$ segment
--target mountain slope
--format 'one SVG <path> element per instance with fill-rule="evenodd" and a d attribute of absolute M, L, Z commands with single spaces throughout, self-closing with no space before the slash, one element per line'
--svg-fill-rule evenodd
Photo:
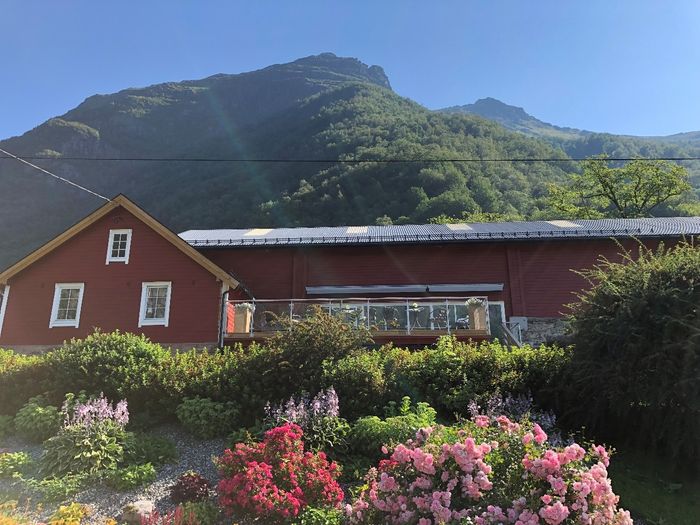
<path fill-rule="evenodd" d="M 506 104 L 496 99 L 487 97 L 470 104 L 445 108 L 439 111 L 446 113 L 477 115 L 498 123 L 508 129 L 537 137 L 564 140 L 573 140 L 592 133 L 587 131 L 571 128 L 561 127 L 541 121 L 529 114 L 522 108 Z"/>
<path fill-rule="evenodd" d="M 124 192 L 172 229 L 282 225 L 365 223 L 377 220 L 420 221 L 439 214 L 474 210 L 534 213 L 547 181 L 563 180 L 576 166 L 565 161 L 558 165 L 449 163 L 349 164 L 321 163 L 120 162 L 67 160 L 60 157 L 218 157 L 284 159 L 348 159 L 566 156 L 544 142 L 512 132 L 475 116 L 438 114 L 393 93 L 383 69 L 351 59 L 325 54 L 238 75 L 217 75 L 201 80 L 162 84 L 91 97 L 76 108 L 20 136 L 0 142 L 1 147 L 16 154 L 49 156 L 36 163 L 108 196 Z M 55 235 L 102 203 L 97 199 L 8 159 L 0 162 L 0 268 Z"/>
<path fill-rule="evenodd" d="M 529 114 L 522 108 L 509 105 L 492 98 L 483 98 L 471 104 L 446 108 L 438 111 L 449 114 L 460 114 L 477 115 L 497 123 L 510 130 L 519 132 L 531 137 L 542 139 L 563 150 L 568 156 L 580 158 L 604 154 L 613 157 L 700 157 L 700 131 L 653 137 L 609 134 L 558 126 L 544 122 Z M 696 188 L 700 188 L 700 161 L 685 161 L 681 163 L 689 170 L 693 184 Z"/>

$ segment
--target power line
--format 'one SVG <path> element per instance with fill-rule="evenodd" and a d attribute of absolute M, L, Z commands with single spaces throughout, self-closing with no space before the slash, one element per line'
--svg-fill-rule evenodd
<path fill-rule="evenodd" d="M 29 160 L 99 162 L 175 162 L 198 163 L 251 163 L 330 164 L 362 164 L 437 163 L 447 162 L 464 163 L 488 163 L 521 162 L 529 163 L 540 162 L 577 162 L 590 161 L 613 162 L 623 162 L 639 160 L 648 161 L 699 161 L 700 157 L 588 157 L 554 158 L 550 157 L 532 158 L 527 157 L 521 158 L 414 158 L 402 159 L 398 158 L 380 159 L 319 159 L 297 158 L 241 158 L 189 157 L 78 157 L 74 156 L 58 157 L 36 156 L 32 155 L 24 156 L 18 156 L 6 154 L 10 156 L 0 156 L 0 160 L 4 159 Z"/>
<path fill-rule="evenodd" d="M 68 184 L 79 189 L 95 196 L 110 203 L 110 199 L 63 177 L 57 175 L 49 171 L 26 160 L 25 158 L 14 155 L 0 148 L 0 152 L 7 156 L 1 158 L 8 158 L 16 160 L 42 172 L 60 181 Z"/>

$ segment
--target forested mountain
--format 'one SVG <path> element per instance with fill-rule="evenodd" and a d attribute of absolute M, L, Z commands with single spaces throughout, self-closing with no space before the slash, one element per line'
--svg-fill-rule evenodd
<path fill-rule="evenodd" d="M 175 231 L 196 228 L 356 224 L 426 221 L 441 214 L 456 217 L 473 212 L 537 217 L 544 206 L 547 182 L 564 182 L 580 168 L 567 155 L 585 156 L 602 152 L 645 155 L 693 147 L 696 137 L 689 133 L 682 140 L 660 139 L 653 143 L 550 126 L 515 108 L 490 100 L 491 113 L 459 110 L 435 112 L 394 93 L 382 68 L 328 53 L 237 75 L 217 75 L 200 80 L 168 83 L 91 97 L 62 116 L 51 119 L 23 135 L 0 142 L 0 147 L 20 156 L 40 156 L 39 165 L 109 197 L 123 192 Z M 102 204 L 101 200 L 9 159 L 0 159 L 0 267 L 6 266 Z M 283 159 L 301 162 L 168 162 L 155 160 L 85 161 L 75 157 L 123 159 L 146 158 L 188 158 Z M 488 158 L 561 158 L 562 162 L 544 163 L 427 162 L 431 159 Z M 353 161 L 409 158 L 410 162 L 357 162 Z M 340 159 L 353 162 L 321 162 Z"/>
<path fill-rule="evenodd" d="M 533 213 L 548 181 L 560 181 L 577 168 L 572 163 L 534 164 L 430 163 L 426 162 L 341 164 L 312 162 L 294 163 L 93 161 L 69 160 L 65 157 L 139 158 L 150 157 L 246 158 L 323 160 L 330 159 L 438 159 L 468 157 L 566 157 L 544 142 L 512 132 L 476 116 L 438 114 L 394 93 L 381 67 L 369 67 L 356 60 L 325 54 L 238 75 L 217 75 L 203 80 L 163 84 L 90 97 L 78 107 L 18 137 L 0 142 L 0 147 L 16 154 L 50 157 L 33 162 L 110 197 L 122 191 L 176 231 L 192 228 L 373 223 L 379 221 L 424 221 L 433 216 L 471 210 Z M 0 160 L 0 267 L 7 264 L 58 233 L 103 202 L 98 199 L 9 159 Z"/>
<path fill-rule="evenodd" d="M 666 136 L 634 136 L 595 132 L 573 128 L 561 127 L 544 122 L 529 114 L 522 108 L 506 104 L 494 98 L 483 98 L 471 104 L 446 108 L 438 111 L 450 114 L 464 114 L 477 115 L 496 122 L 508 129 L 533 137 L 542 139 L 561 149 L 568 155 L 575 158 L 580 158 L 603 154 L 613 157 L 700 157 L 700 131 L 682 133 Z M 700 161 L 681 162 L 690 172 L 695 188 L 700 187 Z"/>

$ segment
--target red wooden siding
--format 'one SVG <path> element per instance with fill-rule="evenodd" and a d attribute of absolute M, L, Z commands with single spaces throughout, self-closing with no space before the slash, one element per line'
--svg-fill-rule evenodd
<path fill-rule="evenodd" d="M 448 283 L 453 284 L 504 283 L 503 291 L 487 293 L 490 300 L 505 302 L 507 316 L 557 317 L 566 311 L 564 306 L 575 299 L 574 293 L 586 287 L 586 281 L 572 271 L 591 267 L 601 255 L 615 260 L 620 249 L 614 241 L 607 239 L 591 240 L 468 243 L 456 244 L 357 246 L 202 249 L 203 254 L 238 278 L 256 299 L 306 298 L 305 286 L 335 285 L 412 284 Z M 634 249 L 635 241 L 622 243 L 629 249 Z M 657 246 L 657 241 L 649 241 L 646 245 Z"/>
<path fill-rule="evenodd" d="M 0 341 L 0 346 L 23 345 L 56 345 L 67 339 L 87 336 L 96 326 L 105 331 L 117 329 L 137 333 L 143 333 L 154 341 L 166 343 L 212 343 L 218 340 L 221 294 L 221 283 L 209 272 L 184 254 L 156 232 L 122 208 L 117 208 L 9 280 L 10 294 Z M 153 326 L 138 327 L 142 281 L 172 281 L 169 327 Z M 49 324 L 55 283 L 85 282 L 79 328 L 61 327 L 49 328 Z M 117 263 L 105 264 L 110 229 L 133 229 L 129 264 Z"/>

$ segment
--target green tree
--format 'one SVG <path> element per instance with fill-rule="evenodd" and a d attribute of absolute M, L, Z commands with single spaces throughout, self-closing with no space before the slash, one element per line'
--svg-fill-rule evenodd
<path fill-rule="evenodd" d="M 584 165 L 583 174 L 573 175 L 570 183 L 562 185 L 554 183 L 549 185 L 548 206 L 551 212 L 562 218 L 590 219 L 607 217 L 622 218 L 649 217 L 661 206 L 683 195 L 691 189 L 686 169 L 672 162 L 660 161 L 634 160 L 621 167 L 610 167 L 603 157 L 588 159 Z"/>
<path fill-rule="evenodd" d="M 459 217 L 455 217 L 443 214 L 431 218 L 427 221 L 432 224 L 476 223 L 497 222 L 502 222 L 521 221 L 525 219 L 522 215 L 515 213 L 508 213 L 486 212 L 479 211 L 475 212 L 468 212 L 464 211 Z"/>

